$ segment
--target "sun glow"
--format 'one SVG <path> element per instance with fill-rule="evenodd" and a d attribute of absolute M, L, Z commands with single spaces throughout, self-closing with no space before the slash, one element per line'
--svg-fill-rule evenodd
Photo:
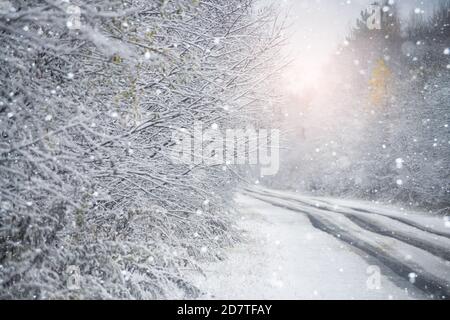
<path fill-rule="evenodd" d="M 312 89 L 316 90 L 320 90 L 323 86 L 323 64 L 317 61 L 309 60 L 304 60 L 302 59 L 291 64 L 293 65 L 288 66 L 285 71 L 283 77 L 284 85 L 286 90 L 291 93 L 299 93 L 299 91 Z"/>

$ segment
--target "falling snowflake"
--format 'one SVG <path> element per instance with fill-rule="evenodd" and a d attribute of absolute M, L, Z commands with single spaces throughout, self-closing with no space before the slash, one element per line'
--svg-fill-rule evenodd
<path fill-rule="evenodd" d="M 401 169 L 403 168 L 404 160 L 402 158 L 398 158 L 397 160 L 396 158 L 396 165 L 397 169 Z"/>
<path fill-rule="evenodd" d="M 410 282 L 413 284 L 415 283 L 418 276 L 416 273 L 410 273 L 408 276 Z"/>
<path fill-rule="evenodd" d="M 444 218 L 444 225 L 446 228 L 450 228 L 450 217 L 448 216 Z"/>
<path fill-rule="evenodd" d="M 6 210 L 11 210 L 12 208 L 13 207 L 11 202 L 9 201 L 2 201 L 0 205 L 0 208 L 3 210 L 8 211 Z"/>

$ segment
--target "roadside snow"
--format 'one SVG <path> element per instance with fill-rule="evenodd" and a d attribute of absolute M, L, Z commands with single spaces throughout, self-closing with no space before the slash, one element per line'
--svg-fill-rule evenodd
<path fill-rule="evenodd" d="M 423 294 L 409 283 L 381 266 L 381 289 L 368 289 L 368 284 L 370 265 L 378 263 L 365 258 L 364 253 L 313 227 L 306 216 L 289 210 L 274 207 L 264 202 L 242 195 L 237 195 L 236 200 L 240 208 L 241 220 L 238 226 L 244 230 L 247 241 L 230 250 L 225 261 L 204 266 L 206 277 L 195 276 L 193 280 L 204 293 L 203 299 L 403 299 L 426 298 Z"/>
<path fill-rule="evenodd" d="M 251 195 L 270 204 L 307 215 L 316 227 L 365 252 L 381 261 L 405 279 L 411 279 L 410 275 L 414 275 L 411 281 L 418 287 L 425 290 L 432 297 L 446 299 L 450 294 L 450 284 L 449 280 L 450 276 L 449 262 L 431 253 L 430 250 L 438 253 L 442 256 L 446 256 L 447 252 L 438 244 L 445 245 L 444 238 L 436 243 L 425 241 L 425 234 L 416 238 L 417 232 L 423 232 L 408 225 L 399 226 L 392 228 L 392 223 L 383 224 L 378 218 L 377 214 L 355 214 L 348 211 L 342 212 L 342 208 L 328 209 L 323 207 L 318 203 L 302 200 L 289 199 L 289 197 L 262 193 L 256 191 Z M 354 221 L 356 217 L 358 221 Z"/>

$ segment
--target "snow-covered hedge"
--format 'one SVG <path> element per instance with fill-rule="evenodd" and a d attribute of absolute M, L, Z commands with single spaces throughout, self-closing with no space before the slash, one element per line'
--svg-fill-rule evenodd
<path fill-rule="evenodd" d="M 195 296 L 200 292 L 183 279 L 183 269 L 198 269 L 197 260 L 221 258 L 220 248 L 235 241 L 237 236 L 231 227 L 231 220 L 224 205 L 238 179 L 228 168 L 173 164 L 170 154 L 173 130 L 190 129 L 197 120 L 208 126 L 215 123 L 222 127 L 245 123 L 257 115 L 264 120 L 264 114 L 255 111 L 261 100 L 259 88 L 263 87 L 280 33 L 269 8 L 253 9 L 251 0 L 153 0 L 102 0 L 80 1 L 38 0 L 2 0 L 0 8 L 0 74 L 2 85 L 0 89 L 0 298 L 117 298 L 138 299 Z"/>

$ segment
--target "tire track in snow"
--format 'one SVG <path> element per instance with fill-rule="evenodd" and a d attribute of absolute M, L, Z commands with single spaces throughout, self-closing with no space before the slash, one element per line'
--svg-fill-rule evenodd
<path fill-rule="evenodd" d="M 419 265 L 410 261 L 405 262 L 394 254 L 391 254 L 380 246 L 375 245 L 344 229 L 334 222 L 324 217 L 320 214 L 313 214 L 309 211 L 319 211 L 308 203 L 307 205 L 311 209 L 308 211 L 300 208 L 278 200 L 278 196 L 267 196 L 259 194 L 251 190 L 247 190 L 245 193 L 250 196 L 270 204 L 274 206 L 302 213 L 308 217 L 314 227 L 333 236 L 338 239 L 366 253 L 379 261 L 403 278 L 407 277 L 411 274 L 415 274 L 419 276 L 415 279 L 414 285 L 426 293 L 435 298 L 444 299 L 449 299 L 450 295 L 450 282 L 444 278 L 436 276 Z"/>
<path fill-rule="evenodd" d="M 338 212 L 344 215 L 360 227 L 375 233 L 379 234 L 396 239 L 411 245 L 429 252 L 432 254 L 442 258 L 445 260 L 450 261 L 450 248 L 436 244 L 431 242 L 411 235 L 398 230 L 394 231 L 386 229 L 384 225 L 380 224 L 375 221 L 371 221 L 365 217 L 360 215 L 355 215 L 350 213 Z"/>
<path fill-rule="evenodd" d="M 432 230 L 430 233 L 430 228 L 419 228 L 412 224 L 403 222 L 405 219 L 397 219 L 392 216 L 371 212 L 363 209 L 359 210 L 348 207 L 349 211 L 343 211 L 336 209 L 330 209 L 334 206 L 327 202 L 314 199 L 314 201 L 328 205 L 314 208 L 334 213 L 342 214 L 351 220 L 360 227 L 375 233 L 390 237 L 399 240 L 429 252 L 450 262 L 450 241 L 448 241 L 448 235 Z M 306 206 L 312 207 L 314 205 L 293 197 L 273 195 L 266 192 L 252 191 L 248 191 L 289 201 L 294 201 Z M 389 220 L 391 224 L 402 223 L 407 227 L 411 229 L 406 232 L 400 227 L 396 228 L 388 227 Z M 370 215 L 378 216 L 382 219 L 387 219 L 388 221 L 384 224 L 370 217 Z M 364 213 L 353 213 L 350 211 L 362 212 Z M 444 238 L 439 239 L 443 234 Z"/>
<path fill-rule="evenodd" d="M 363 209 L 349 207 L 349 209 L 351 209 L 355 211 L 358 211 L 363 213 L 380 215 L 381 216 L 392 219 L 418 229 L 422 231 L 437 235 L 438 236 L 446 237 L 446 238 L 450 239 L 450 235 L 446 233 L 440 232 L 437 230 L 430 228 L 427 227 L 414 222 L 409 219 L 404 218 L 400 217 L 396 217 L 376 212 L 371 212 L 367 210 Z"/>

